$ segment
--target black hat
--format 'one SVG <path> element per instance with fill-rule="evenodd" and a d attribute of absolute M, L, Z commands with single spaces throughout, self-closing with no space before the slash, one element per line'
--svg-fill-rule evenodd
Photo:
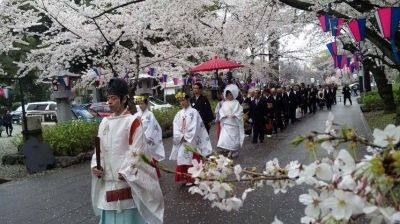
<path fill-rule="evenodd" d="M 107 92 L 108 95 L 125 96 L 128 95 L 128 86 L 127 82 L 123 79 L 119 78 L 113 78 L 109 81 L 108 85 Z"/>

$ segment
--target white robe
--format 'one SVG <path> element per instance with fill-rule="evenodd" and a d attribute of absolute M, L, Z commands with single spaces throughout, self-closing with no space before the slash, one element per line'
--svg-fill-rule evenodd
<path fill-rule="evenodd" d="M 143 127 L 146 141 L 147 145 L 147 149 L 149 153 L 155 160 L 160 161 L 164 160 L 165 156 L 165 152 L 162 140 L 162 130 L 153 113 L 147 109 L 143 112 L 139 109 L 137 113 L 140 117 L 142 122 Z"/>
<path fill-rule="evenodd" d="M 192 152 L 188 152 L 185 148 L 185 143 L 181 143 L 183 138 L 189 144 L 196 146 L 198 149 L 198 153 L 203 156 L 207 156 L 211 154 L 212 148 L 208 133 L 197 110 L 190 106 L 186 108 L 179 111 L 175 116 L 173 123 L 173 146 L 172 151 L 170 156 L 170 160 L 177 160 L 177 165 L 192 165 L 192 159 L 193 157 Z M 186 127 L 182 130 L 183 124 L 182 126 L 184 117 L 186 120 Z"/>
<path fill-rule="evenodd" d="M 244 139 L 243 111 L 242 107 L 237 100 L 232 100 L 230 101 L 226 100 L 222 105 L 221 109 L 219 111 L 221 130 L 220 136 L 218 142 L 217 147 L 233 151 L 239 150 L 243 143 Z M 234 117 L 228 117 L 232 115 Z"/>
<path fill-rule="evenodd" d="M 94 210 L 96 215 L 100 215 L 100 210 L 120 210 L 124 209 L 137 208 L 144 220 L 150 224 L 156 224 L 163 223 L 164 205 L 163 197 L 156 173 L 154 168 L 132 156 L 133 153 L 146 152 L 146 146 L 143 129 L 139 122 L 135 122 L 137 115 L 123 115 L 119 116 L 103 118 L 99 128 L 98 135 L 100 138 L 100 147 L 101 151 L 100 156 L 101 165 L 104 172 L 102 178 L 98 178 L 92 175 L 92 201 Z M 132 190 L 133 199 L 129 199 L 115 202 L 107 202 L 105 198 L 106 191 L 121 189 L 129 186 Z M 91 168 L 96 167 L 96 155 L 94 154 L 92 158 Z M 118 179 L 118 172 L 125 178 L 126 182 Z M 135 130 L 133 124 L 140 124 Z"/>

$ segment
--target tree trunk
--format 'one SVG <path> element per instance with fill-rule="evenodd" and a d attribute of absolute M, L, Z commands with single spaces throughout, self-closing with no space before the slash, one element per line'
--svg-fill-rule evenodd
<path fill-rule="evenodd" d="M 387 79 L 381 66 L 375 65 L 377 64 L 373 61 L 368 59 L 364 61 L 364 64 L 367 69 L 367 70 L 371 71 L 374 77 L 376 84 L 377 84 L 378 92 L 384 103 L 384 111 L 387 112 L 393 112 L 396 110 L 396 106 L 394 100 L 393 92 L 392 88 L 392 84 L 389 84 Z"/>
<path fill-rule="evenodd" d="M 270 85 L 271 87 L 275 87 L 279 86 L 279 38 L 277 38 L 268 41 L 269 57 L 269 65 L 272 70 L 269 75 L 269 79 Z M 269 35 L 272 36 L 274 35 L 274 32 L 273 32 Z"/>

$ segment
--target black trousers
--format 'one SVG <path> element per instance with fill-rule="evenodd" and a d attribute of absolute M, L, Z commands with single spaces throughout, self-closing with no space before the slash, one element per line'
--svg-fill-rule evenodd
<path fill-rule="evenodd" d="M 315 102 L 310 102 L 310 113 L 311 113 L 315 114 L 317 109 L 317 103 Z"/>
<path fill-rule="evenodd" d="M 346 97 L 344 97 L 344 105 L 346 105 L 346 99 L 349 99 L 351 105 L 352 105 L 352 101 L 350 96 Z"/>
<path fill-rule="evenodd" d="M 264 132 L 265 126 L 264 122 L 254 122 L 253 120 L 253 138 L 252 142 L 255 143 L 257 143 L 259 138 L 260 141 L 262 141 L 264 140 Z"/>
<path fill-rule="evenodd" d="M 293 123 L 297 120 L 296 117 L 296 108 L 290 108 L 289 111 L 289 115 L 291 122 L 292 123 Z"/>
<path fill-rule="evenodd" d="M 6 133 L 7 135 L 11 136 L 12 134 L 13 127 L 12 124 L 7 124 L 5 125 Z"/>

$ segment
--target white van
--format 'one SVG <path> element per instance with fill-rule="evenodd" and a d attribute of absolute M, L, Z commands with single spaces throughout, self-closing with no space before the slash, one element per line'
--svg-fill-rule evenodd
<path fill-rule="evenodd" d="M 57 103 L 53 101 L 46 101 L 42 102 L 35 102 L 26 104 L 26 117 L 38 115 L 43 116 L 43 121 L 49 121 L 56 122 L 57 120 L 56 113 L 57 107 Z M 19 124 L 20 123 L 22 123 L 22 118 L 21 116 Z"/>
<path fill-rule="evenodd" d="M 57 103 L 53 101 L 46 101 L 42 102 L 38 102 L 28 103 L 26 107 L 26 112 L 35 111 L 56 111 L 57 109 Z"/>

